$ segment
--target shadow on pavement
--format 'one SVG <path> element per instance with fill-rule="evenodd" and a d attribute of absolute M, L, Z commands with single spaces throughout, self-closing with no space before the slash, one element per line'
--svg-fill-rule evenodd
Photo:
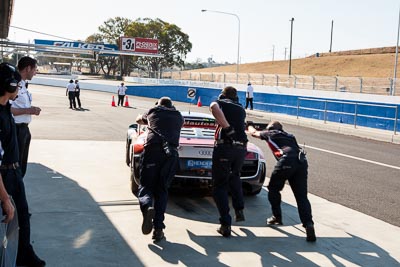
<path fill-rule="evenodd" d="M 151 250 L 168 262 L 175 264 L 180 261 L 189 266 L 220 266 L 241 265 L 236 260 L 228 265 L 221 263 L 219 258 L 222 253 L 250 253 L 258 255 L 262 266 L 320 266 L 323 261 L 329 265 L 340 266 L 358 265 L 363 266 L 399 266 L 397 260 L 390 256 L 388 252 L 371 242 L 362 238 L 345 232 L 338 237 L 318 237 L 318 226 L 316 230 L 318 239 L 316 243 L 309 243 L 305 241 L 305 232 L 300 223 L 297 213 L 297 207 L 282 202 L 282 210 L 284 214 L 284 226 L 280 227 L 275 226 L 271 227 L 266 226 L 265 221 L 270 209 L 267 198 L 267 191 L 263 190 L 259 195 L 245 198 L 245 211 L 246 221 L 239 223 L 233 222 L 233 226 L 239 226 L 239 232 L 234 232 L 238 229 L 233 227 L 232 238 L 223 238 L 214 232 L 207 236 L 197 235 L 190 230 L 190 226 L 181 228 L 186 231 L 192 241 L 206 251 L 204 255 L 184 244 L 174 243 L 165 241 L 149 246 Z M 218 225 L 218 213 L 212 197 L 192 194 L 185 196 L 181 194 L 171 194 L 167 213 L 169 214 L 187 219 L 216 224 L 215 230 Z M 261 235 L 258 227 L 269 229 Z M 181 252 L 177 254 L 171 254 L 167 252 L 175 249 Z M 300 234 L 294 236 L 293 231 Z M 202 258 L 208 259 L 203 263 Z M 233 212 L 231 208 L 231 217 Z"/>
<path fill-rule="evenodd" d="M 30 163 L 28 174 L 24 179 L 31 213 L 32 240 L 36 251 L 46 261 L 48 266 L 128 266 L 144 266 L 101 209 L 99 205 L 110 205 L 117 206 L 121 205 L 134 204 L 132 200 L 103 203 L 98 203 L 90 196 L 89 192 L 81 187 L 73 180 L 45 166 L 35 163 Z"/>

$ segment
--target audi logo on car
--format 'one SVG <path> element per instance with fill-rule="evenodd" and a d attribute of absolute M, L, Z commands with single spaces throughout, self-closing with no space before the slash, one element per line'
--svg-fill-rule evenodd
<path fill-rule="evenodd" d="M 206 156 L 212 156 L 212 153 L 214 153 L 210 150 L 199 150 L 198 153 L 199 155 Z"/>

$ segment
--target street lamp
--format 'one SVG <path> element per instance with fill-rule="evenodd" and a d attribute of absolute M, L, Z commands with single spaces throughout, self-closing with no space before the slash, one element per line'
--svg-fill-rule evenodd
<path fill-rule="evenodd" d="M 294 18 L 291 18 L 291 26 L 290 41 L 290 45 L 289 60 L 289 77 L 291 74 L 291 67 L 292 51 L 292 38 L 293 28 L 293 24 Z"/>
<path fill-rule="evenodd" d="M 217 13 L 234 16 L 237 18 L 238 22 L 238 37 L 237 54 L 237 60 L 236 77 L 236 83 L 238 83 L 239 64 L 240 56 L 240 21 L 239 16 L 233 13 L 223 12 L 222 11 L 208 10 L 203 9 L 201 12 L 210 12 Z"/>
<path fill-rule="evenodd" d="M 399 10 L 399 15 L 398 26 L 397 37 L 397 41 L 395 53 L 395 59 L 394 74 L 393 85 L 391 95 L 394 96 L 395 94 L 396 87 L 397 73 L 398 55 L 399 40 L 400 26 L 400 8 Z"/>
<path fill-rule="evenodd" d="M 334 21 L 332 19 L 331 26 L 331 31 L 330 46 L 329 53 L 333 52 L 332 51 L 332 46 L 333 32 L 333 25 Z"/>

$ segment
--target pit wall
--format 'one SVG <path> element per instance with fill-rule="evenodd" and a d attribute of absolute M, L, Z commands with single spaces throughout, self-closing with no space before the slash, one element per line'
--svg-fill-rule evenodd
<path fill-rule="evenodd" d="M 400 111 L 400 97 L 396 96 L 387 96 L 341 92 L 323 91 L 289 88 L 265 86 L 254 86 L 254 109 L 269 112 L 286 114 L 296 116 L 342 123 L 380 129 L 384 130 L 393 131 L 396 123 L 396 132 L 400 131 Z M 179 85 L 144 85 L 130 84 L 131 81 L 127 77 L 126 81 L 127 91 L 127 95 L 155 98 L 159 98 L 163 96 L 168 96 L 175 101 L 197 104 L 199 99 L 203 106 L 207 106 L 213 101 L 217 99 L 221 91 L 221 88 L 212 88 L 209 84 L 208 87 Z M 115 93 L 120 82 L 114 81 L 92 80 L 80 80 L 80 86 L 82 90 L 94 90 Z M 48 85 L 61 87 L 65 87 L 69 80 L 52 78 L 40 76 L 35 76 L 31 82 L 35 84 Z M 238 89 L 239 102 L 245 105 L 245 95 L 246 85 L 233 85 Z M 187 96 L 189 87 L 196 89 L 196 97 L 190 100 Z"/>

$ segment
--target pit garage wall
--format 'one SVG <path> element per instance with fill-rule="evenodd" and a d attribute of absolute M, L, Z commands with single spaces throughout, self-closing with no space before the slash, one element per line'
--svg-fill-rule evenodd
<path fill-rule="evenodd" d="M 332 111 L 354 113 L 355 109 L 354 102 L 366 104 L 376 104 L 392 106 L 397 106 L 400 113 L 400 97 L 394 96 L 375 95 L 302 89 L 277 87 L 258 86 L 254 85 L 254 109 L 263 111 L 286 114 L 296 116 L 298 111 L 297 107 L 299 98 L 310 98 L 320 100 L 340 101 L 345 103 L 328 103 L 327 108 Z M 129 80 L 127 80 L 127 94 L 130 95 L 154 98 L 159 98 L 163 96 L 169 96 L 172 100 L 177 101 L 191 103 L 196 106 L 199 96 L 203 106 L 208 106 L 212 101 L 216 100 L 222 89 L 191 86 L 161 85 L 129 85 Z M 394 131 L 394 120 L 383 119 L 386 118 L 394 118 L 396 109 L 361 105 L 357 107 L 357 115 L 363 115 L 380 117 L 382 118 L 357 117 L 357 125 L 362 126 L 387 130 Z M 325 102 L 300 100 L 300 104 L 302 108 L 309 108 L 299 110 L 299 116 L 302 117 L 324 120 L 324 112 L 310 109 L 324 109 Z M 99 80 L 95 81 L 85 80 L 80 80 L 80 86 L 82 90 L 94 90 L 115 93 L 120 82 L 116 81 L 107 81 Z M 42 77 L 38 75 L 33 78 L 32 83 L 36 84 L 56 86 L 65 88 L 69 79 Z M 337 122 L 354 125 L 354 115 L 336 114 L 328 113 L 326 117 L 327 121 Z M 245 85 L 235 85 L 238 90 L 239 102 L 245 105 Z M 187 97 L 188 88 L 196 88 L 196 97 L 193 101 Z M 400 114 L 397 113 L 397 131 L 400 132 Z M 134 98 L 131 103 L 134 105 Z"/>

